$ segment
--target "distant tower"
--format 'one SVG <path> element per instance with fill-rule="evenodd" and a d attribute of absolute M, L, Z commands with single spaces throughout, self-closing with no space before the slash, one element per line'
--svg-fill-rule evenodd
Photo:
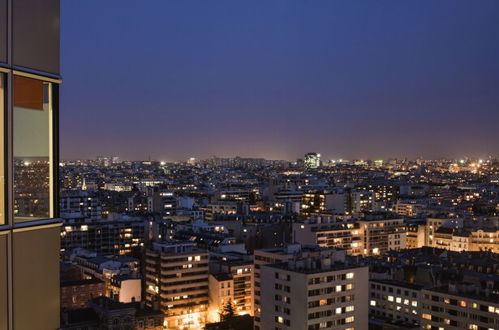
<path fill-rule="evenodd" d="M 321 161 L 320 159 L 321 155 L 317 153 L 313 152 L 311 152 L 304 155 L 304 166 L 309 169 L 312 168 L 317 168 L 321 166 Z"/>

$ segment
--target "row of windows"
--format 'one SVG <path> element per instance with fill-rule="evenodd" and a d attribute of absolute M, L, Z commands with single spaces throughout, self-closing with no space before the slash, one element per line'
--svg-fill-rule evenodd
<path fill-rule="evenodd" d="M 417 300 L 410 300 L 407 298 L 393 296 L 389 295 L 389 296 L 371 293 L 371 298 L 375 298 L 381 301 L 385 301 L 394 302 L 398 304 L 410 305 L 414 307 L 418 307 L 418 303 Z M 375 299 L 371 300 L 371 305 L 374 306 L 373 303 L 375 304 Z"/>
<path fill-rule="evenodd" d="M 316 312 L 310 313 L 308 315 L 308 320 L 317 318 L 328 317 L 334 315 L 338 315 L 346 313 L 353 312 L 354 311 L 354 307 L 355 306 L 351 305 L 350 306 L 342 307 L 338 307 L 334 309 Z"/>
<path fill-rule="evenodd" d="M 351 272 L 349 273 L 336 275 L 317 277 L 309 279 L 308 284 L 311 285 L 325 283 L 327 283 L 335 281 L 342 281 L 348 279 L 352 279 L 354 278 L 354 274 L 355 273 Z"/>
<path fill-rule="evenodd" d="M 290 309 L 286 307 L 278 306 L 280 305 L 275 305 L 275 310 L 276 312 L 283 313 L 287 315 L 290 315 Z"/>
<path fill-rule="evenodd" d="M 434 295 L 425 294 L 424 297 L 426 300 L 430 300 L 436 302 L 443 302 L 443 303 L 461 307 L 466 308 L 479 309 L 482 311 L 486 311 L 491 313 L 495 313 L 499 314 L 499 307 L 497 307 L 490 305 L 480 304 L 473 302 L 469 303 L 465 300 L 459 300 L 451 298 Z"/>
<path fill-rule="evenodd" d="M 284 296 L 276 294 L 275 297 L 275 301 L 281 301 L 286 303 L 289 304 L 291 303 L 291 301 L 290 297 L 286 296 Z"/>
<path fill-rule="evenodd" d="M 400 288 L 394 288 L 394 287 L 377 284 L 371 283 L 371 289 L 374 289 L 382 291 L 387 291 L 390 293 L 395 293 L 399 295 L 403 295 L 408 297 L 411 296 L 414 298 L 418 297 L 417 296 L 417 292 L 406 290 L 404 289 L 402 294 L 402 289 Z"/>
<path fill-rule="evenodd" d="M 328 329 L 333 327 L 351 323 L 355 321 L 354 315 L 343 319 L 329 321 L 325 322 L 321 322 L 316 324 L 311 325 L 307 328 L 310 330 L 324 329 Z M 354 328 L 347 328 L 344 330 L 354 330 Z"/>
<path fill-rule="evenodd" d="M 333 287 L 330 287 L 318 289 L 309 290 L 308 292 L 308 296 L 312 296 L 328 294 L 346 291 L 351 290 L 353 290 L 354 286 L 351 282 L 347 284 L 341 285 L 337 285 Z"/>
<path fill-rule="evenodd" d="M 283 285 L 279 283 L 275 283 L 275 289 L 278 290 L 284 290 L 286 292 L 290 292 L 290 287 L 286 285 Z"/>
<path fill-rule="evenodd" d="M 322 299 L 314 301 L 308 303 L 308 308 L 313 308 L 328 305 L 347 302 L 354 301 L 354 295 L 348 295 L 344 296 L 340 296 L 326 299 Z"/>

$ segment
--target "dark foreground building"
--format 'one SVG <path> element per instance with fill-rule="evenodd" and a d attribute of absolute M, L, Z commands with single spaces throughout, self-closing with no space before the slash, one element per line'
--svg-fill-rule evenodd
<path fill-rule="evenodd" d="M 59 328 L 59 255 L 60 223 L 58 219 L 57 173 L 58 159 L 58 86 L 60 82 L 59 61 L 59 0 L 0 0 L 0 124 L 2 128 L 0 136 L 0 256 L 0 330 L 23 330 L 28 329 L 51 330 Z"/>

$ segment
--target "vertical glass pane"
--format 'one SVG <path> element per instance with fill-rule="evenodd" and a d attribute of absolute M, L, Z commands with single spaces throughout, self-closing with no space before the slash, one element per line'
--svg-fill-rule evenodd
<path fill-rule="evenodd" d="M 14 75 L 13 116 L 13 143 L 14 165 L 14 221 L 18 222 L 48 218 L 52 216 L 52 156 L 52 122 L 51 87 L 49 83 L 34 79 Z"/>
<path fill-rule="evenodd" d="M 0 134 L 0 224 L 5 224 L 5 209 L 4 205 L 5 199 L 4 191 L 5 185 L 5 178 L 4 155 L 4 138 L 5 132 L 4 119 L 5 111 L 4 113 L 5 98 L 4 81 L 5 77 L 3 73 L 0 73 Z"/>

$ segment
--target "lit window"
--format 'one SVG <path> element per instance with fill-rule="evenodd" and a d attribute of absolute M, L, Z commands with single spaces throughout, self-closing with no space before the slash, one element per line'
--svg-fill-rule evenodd
<path fill-rule="evenodd" d="M 339 307 L 337 308 L 336 309 L 336 314 L 341 314 L 342 313 L 342 309 L 343 308 Z"/>
<path fill-rule="evenodd" d="M 376 306 L 376 301 L 374 300 L 370 300 L 370 305 L 372 306 Z"/>
<path fill-rule="evenodd" d="M 354 273 L 347 273 L 346 276 L 347 279 L 353 279 L 354 277 Z"/>

